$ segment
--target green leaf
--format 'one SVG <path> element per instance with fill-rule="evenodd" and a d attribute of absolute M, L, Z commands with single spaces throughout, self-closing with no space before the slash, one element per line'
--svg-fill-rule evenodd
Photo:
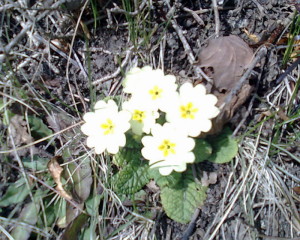
<path fill-rule="evenodd" d="M 195 163 L 198 163 L 204 161 L 208 159 L 212 153 L 212 147 L 208 142 L 203 139 L 195 139 L 196 144 L 194 149 L 193 151 L 195 155 Z"/>
<path fill-rule="evenodd" d="M 166 186 L 161 189 L 161 201 L 164 209 L 168 217 L 176 221 L 184 224 L 189 223 L 195 211 L 195 209 L 201 206 L 206 198 L 206 193 L 207 187 L 201 186 L 195 183 L 192 171 L 188 171 L 183 173 L 180 180 L 177 185 L 172 187 Z"/>
<path fill-rule="evenodd" d="M 225 163 L 231 161 L 236 155 L 238 151 L 238 144 L 236 140 L 232 137 L 232 132 L 229 128 L 225 128 L 219 135 L 211 137 L 207 139 L 210 144 L 212 145 L 213 151 L 212 155 L 208 158 L 208 161 L 216 163 Z"/>
<path fill-rule="evenodd" d="M 100 204 L 100 201 L 103 197 L 103 195 L 98 194 L 94 196 L 90 196 L 86 201 L 85 204 L 87 213 L 92 216 L 97 216 L 98 209 Z"/>
<path fill-rule="evenodd" d="M 141 148 L 142 148 L 141 144 L 136 141 L 132 136 L 128 134 L 126 137 L 126 146 L 119 151 L 118 153 L 113 156 L 113 163 L 118 166 L 121 167 L 125 166 L 129 163 L 133 161 L 140 161 L 141 157 Z"/>
<path fill-rule="evenodd" d="M 154 169 L 149 169 L 150 178 L 153 179 L 160 188 L 167 186 L 172 186 L 176 185 L 181 178 L 181 174 L 183 173 L 174 172 L 174 170 L 170 175 L 164 176 L 160 174 L 158 169 L 156 168 L 152 168 Z"/>
<path fill-rule="evenodd" d="M 0 112 L 4 111 L 2 115 L 3 117 L 2 122 L 0 118 L 0 123 L 2 123 L 6 126 L 8 126 L 10 124 L 10 120 L 15 114 L 10 111 L 7 107 L 8 103 L 4 103 L 2 99 L 0 99 Z"/>
<path fill-rule="evenodd" d="M 149 182 L 149 175 L 148 171 L 149 167 L 147 163 L 144 162 L 139 160 L 140 161 L 133 161 L 128 165 L 121 170 L 114 176 L 114 180 L 115 188 L 118 193 L 128 194 L 132 194 L 135 193 L 140 190 L 143 186 Z"/>
<path fill-rule="evenodd" d="M 24 167 L 30 168 L 31 170 L 35 171 L 39 171 L 46 170 L 47 168 L 47 163 L 49 162 L 49 158 L 47 158 L 39 157 L 38 155 L 34 155 L 32 159 L 29 157 L 24 157 L 22 160 Z"/>
<path fill-rule="evenodd" d="M 89 197 L 92 183 L 93 181 L 92 176 L 92 172 L 89 159 L 85 158 L 80 164 L 75 163 L 77 162 L 72 162 L 68 163 L 69 174 L 71 174 L 72 175 L 67 177 L 72 179 L 73 185 L 73 189 L 76 193 L 77 201 L 81 203 L 84 202 Z"/>
<path fill-rule="evenodd" d="M 89 216 L 83 213 L 82 213 L 73 220 L 67 227 L 61 237 L 62 240 L 78 239 L 78 237 L 80 234 L 81 228 L 83 228 L 87 222 L 89 218 Z"/>
<path fill-rule="evenodd" d="M 9 186 L 6 192 L 0 201 L 0 207 L 6 207 L 10 205 L 19 203 L 24 201 L 24 200 L 28 195 L 30 191 L 26 185 L 25 183 L 25 179 L 23 178 L 21 178 L 16 181 L 16 182 Z"/>
<path fill-rule="evenodd" d="M 43 122 L 40 118 L 30 115 L 28 116 L 28 120 L 31 130 L 32 136 L 37 139 L 40 138 L 46 137 L 54 133 L 49 129 Z"/>
<path fill-rule="evenodd" d="M 97 239 L 96 230 L 97 224 L 94 222 L 90 221 L 91 223 L 89 227 L 84 229 L 84 231 L 82 237 L 79 239 L 86 240 Z"/>
<path fill-rule="evenodd" d="M 37 202 L 31 202 L 26 204 L 22 210 L 18 219 L 18 222 L 22 222 L 30 225 L 35 226 L 36 223 L 38 218 L 38 214 L 40 207 L 37 200 Z M 16 225 L 16 227 L 12 230 L 11 235 L 14 239 L 19 240 L 26 240 L 30 237 L 32 229 L 22 225 Z"/>

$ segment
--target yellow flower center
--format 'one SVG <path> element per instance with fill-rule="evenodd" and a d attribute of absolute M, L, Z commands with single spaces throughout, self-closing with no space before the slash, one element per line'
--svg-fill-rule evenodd
<path fill-rule="evenodd" d="M 101 124 L 101 126 L 100 126 L 104 131 L 104 135 L 112 134 L 114 131 L 115 126 L 111 119 L 107 119 L 105 123 Z"/>
<path fill-rule="evenodd" d="M 163 152 L 163 156 L 166 157 L 171 154 L 175 154 L 175 150 L 176 144 L 171 142 L 168 140 L 163 140 L 163 141 L 159 147 L 158 148 L 159 150 Z"/>
<path fill-rule="evenodd" d="M 161 97 L 161 94 L 163 90 L 157 86 L 155 86 L 150 90 L 149 91 L 150 95 L 152 96 L 152 100 L 156 100 L 156 99 Z"/>
<path fill-rule="evenodd" d="M 144 119 L 146 116 L 145 112 L 143 111 L 138 110 L 134 110 L 134 112 L 132 116 L 132 120 L 138 121 L 138 122 L 142 123 Z"/>
<path fill-rule="evenodd" d="M 195 117 L 195 113 L 198 112 L 198 108 L 196 108 L 192 105 L 194 104 L 190 102 L 185 105 L 186 106 L 182 105 L 180 106 L 181 116 L 183 118 L 188 119 L 186 118 L 194 119 Z"/>

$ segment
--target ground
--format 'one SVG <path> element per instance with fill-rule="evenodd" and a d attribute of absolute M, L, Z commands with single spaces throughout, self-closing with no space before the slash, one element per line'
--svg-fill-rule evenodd
<path fill-rule="evenodd" d="M 0 7 L 0 86 L 2 99 L 0 99 L 0 198 L 0 239 L 136 239 L 300 239 L 300 179 L 299 76 L 299 1 L 264 0 L 192 1 L 160 1 L 134 0 L 111 1 L 93 0 L 85 2 L 78 0 L 56 1 L 18 1 L 0 0 Z M 117 169 L 110 155 L 96 156 L 85 144 L 86 139 L 80 130 L 83 114 L 89 111 L 97 100 L 118 96 L 124 97 L 122 90 L 122 81 L 127 72 L 134 66 L 142 67 L 147 65 L 162 69 L 164 73 L 176 76 L 177 83 L 191 82 L 195 85 L 202 84 L 219 98 L 219 108 L 225 102 L 224 116 L 214 123 L 222 128 L 224 124 L 230 127 L 238 144 L 238 153 L 231 162 L 223 164 L 203 162 L 193 168 L 201 174 L 200 181 L 208 182 L 207 198 L 195 213 L 189 224 L 180 224 L 167 217 L 163 210 L 159 196 L 160 190 L 153 181 L 148 184 L 134 197 L 117 193 L 112 186 L 112 175 Z M 223 40 L 209 49 L 221 70 L 233 77 L 224 84 L 212 67 L 203 67 L 203 52 L 213 40 L 232 35 L 238 36 L 251 54 L 249 63 L 237 77 L 231 67 L 237 62 L 238 56 L 243 60 L 247 56 L 238 50 L 238 40 L 231 40 L 226 46 Z"/>

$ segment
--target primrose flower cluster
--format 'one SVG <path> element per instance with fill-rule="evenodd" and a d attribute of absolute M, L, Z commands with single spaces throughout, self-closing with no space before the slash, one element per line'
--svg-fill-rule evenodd
<path fill-rule="evenodd" d="M 97 102 L 94 108 L 94 112 L 89 112 L 85 114 L 83 118 L 85 122 L 81 128 L 82 132 L 88 136 L 87 141 L 87 146 L 95 149 L 96 154 L 102 154 L 105 150 L 109 153 L 114 154 L 118 152 L 120 147 L 124 147 L 126 143 L 125 132 L 131 129 L 132 133 L 141 137 L 141 141 L 143 145 L 141 152 L 143 157 L 149 161 L 150 167 L 157 168 L 162 175 L 168 175 L 173 171 L 182 172 L 186 170 L 186 163 L 194 163 L 195 157 L 193 151 L 195 144 L 193 137 L 197 137 L 202 132 L 206 132 L 210 130 L 212 126 L 211 119 L 218 115 L 219 109 L 215 106 L 217 99 L 214 95 L 206 94 L 206 88 L 202 85 L 193 86 L 191 83 L 185 83 L 179 87 L 179 92 L 177 83 L 174 75 L 164 75 L 161 69 L 153 70 L 151 67 L 147 66 L 142 68 L 133 68 L 126 76 L 123 83 L 123 91 L 130 96 L 129 100 L 123 102 L 120 112 L 116 103 L 112 99 L 107 102 L 101 100 Z M 165 114 L 165 123 L 162 125 L 156 122 L 161 114 Z"/>

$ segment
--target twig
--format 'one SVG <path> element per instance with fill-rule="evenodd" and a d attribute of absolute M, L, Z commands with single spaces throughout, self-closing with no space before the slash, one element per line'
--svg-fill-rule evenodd
<path fill-rule="evenodd" d="M 199 25 L 203 26 L 205 25 L 203 20 L 198 16 L 196 12 L 188 8 L 184 7 L 183 6 L 183 10 L 191 14 L 197 22 Z"/>
<path fill-rule="evenodd" d="M 282 73 L 276 81 L 276 85 L 278 85 L 290 72 L 300 64 L 300 57 L 298 57 L 298 58 L 293 64 L 288 67 L 284 73 Z"/>
<path fill-rule="evenodd" d="M 69 58 L 67 54 L 63 52 L 52 43 L 50 41 L 50 43 L 41 36 L 37 34 L 35 34 L 35 37 L 40 41 L 46 45 L 48 45 L 49 43 L 50 48 L 54 51 L 56 52 L 64 58 L 66 59 L 75 66 L 75 67 L 80 68 L 80 67 L 76 61 L 71 58 Z"/>
<path fill-rule="evenodd" d="M 219 15 L 217 2 L 216 0 L 212 0 L 214 13 L 215 21 L 215 31 L 216 37 L 219 37 L 220 25 L 220 20 Z"/>
<path fill-rule="evenodd" d="M 26 23 L 26 24 L 23 28 L 21 32 L 13 39 L 9 42 L 9 44 L 4 47 L 4 50 L 7 55 L 11 49 L 12 48 L 24 37 L 29 29 L 33 26 L 32 23 Z"/>
<path fill-rule="evenodd" d="M 256 4 L 256 5 L 259 10 L 261 14 L 261 17 L 265 16 L 264 9 L 262 5 L 256 0 L 252 0 L 253 3 Z"/>
<path fill-rule="evenodd" d="M 244 124 L 246 120 L 250 114 L 253 106 L 254 101 L 256 98 L 255 94 L 253 97 L 252 95 L 252 97 L 246 112 L 247 113 L 243 114 L 243 118 L 242 119 L 239 123 L 238 126 L 237 126 L 232 134 L 232 136 L 236 136 L 236 135 L 239 130 Z"/>
<path fill-rule="evenodd" d="M 177 24 L 175 20 L 171 20 L 172 25 L 175 30 L 177 33 L 182 43 L 186 53 L 188 55 L 188 59 L 190 63 L 193 67 L 197 78 L 201 78 L 201 76 L 206 79 L 209 83 L 212 83 L 212 81 L 202 70 L 199 66 L 193 64 L 195 63 L 195 58 L 191 49 L 185 37 L 184 38 L 183 32 L 181 29 Z"/>
<path fill-rule="evenodd" d="M 117 77 L 119 73 L 120 73 L 122 68 L 124 68 L 124 67 L 127 63 L 131 54 L 133 47 L 133 46 L 128 50 L 126 51 L 126 55 L 124 59 L 121 64 L 121 66 L 117 68 L 117 69 L 114 73 L 101 78 L 96 80 L 91 84 L 96 85 L 100 83 L 116 77 Z"/>
<path fill-rule="evenodd" d="M 14 4 L 7 4 L 5 5 L 0 7 L 0 12 L 5 11 L 9 9 L 14 7 Z"/>
<path fill-rule="evenodd" d="M 133 12 L 129 12 L 123 9 L 122 9 L 114 3 L 114 8 L 105 10 L 107 11 L 108 24 L 109 26 L 113 25 L 112 17 L 112 13 L 119 13 L 128 15 L 132 16 L 136 16 L 137 14 L 141 12 L 146 5 L 147 4 L 147 0 L 143 0 L 143 1 L 140 5 L 138 9 L 137 9 Z"/>
<path fill-rule="evenodd" d="M 189 238 L 192 234 L 196 224 L 196 221 L 199 215 L 200 211 L 200 210 L 201 209 L 197 208 L 194 213 L 192 218 L 187 228 L 184 232 L 182 238 L 182 240 L 188 240 Z"/>
<path fill-rule="evenodd" d="M 148 0 L 143 0 L 143 1 L 140 5 L 138 9 L 137 9 L 133 12 L 129 12 L 123 9 L 122 9 L 114 3 L 113 3 L 115 7 L 114 8 L 109 10 L 111 13 L 121 13 L 126 14 L 131 16 L 135 16 L 140 12 L 141 12 L 146 5 L 147 1 Z"/>
<path fill-rule="evenodd" d="M 240 79 L 238 83 L 237 83 L 235 87 L 225 99 L 224 103 L 220 106 L 220 109 L 224 108 L 232 99 L 232 97 L 238 93 L 246 80 L 247 80 L 251 73 L 253 69 L 260 60 L 266 55 L 267 51 L 266 47 L 264 45 L 258 52 L 256 56 L 251 63 L 246 71 Z"/>

